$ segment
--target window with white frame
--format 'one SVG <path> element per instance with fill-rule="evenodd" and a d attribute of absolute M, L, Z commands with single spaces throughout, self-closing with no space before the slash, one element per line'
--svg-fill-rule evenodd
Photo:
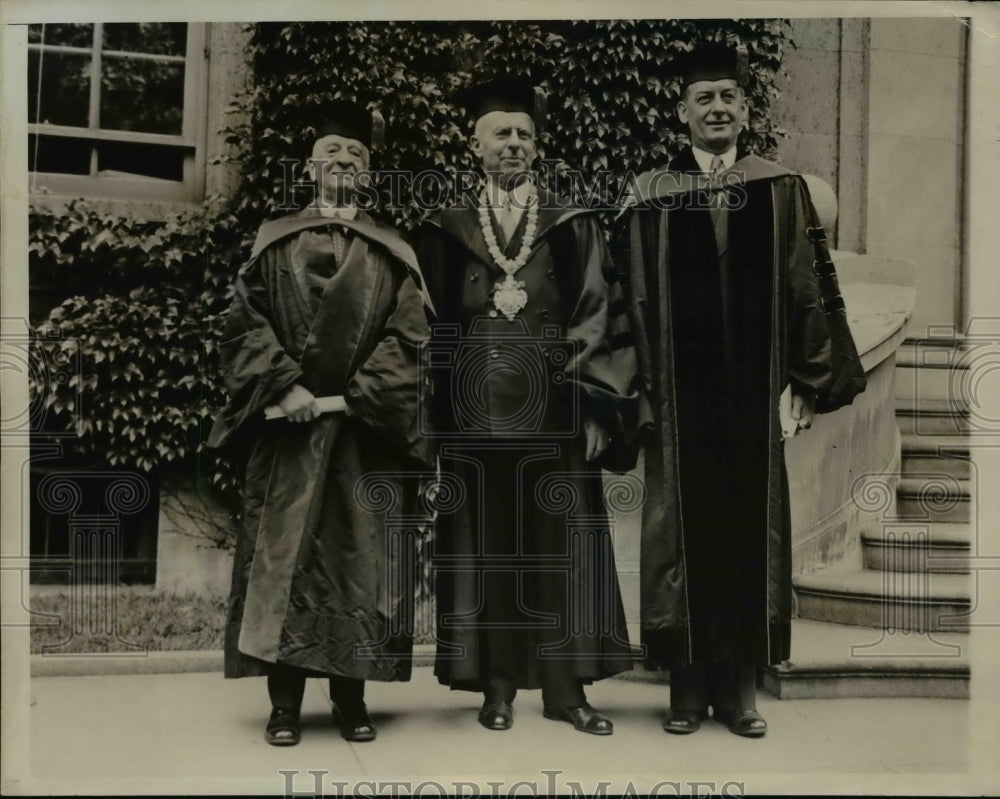
<path fill-rule="evenodd" d="M 30 24 L 28 63 L 30 187 L 35 192 L 128 199 L 175 201 L 199 201 L 204 193 L 205 58 L 205 25 L 181 23 Z"/>

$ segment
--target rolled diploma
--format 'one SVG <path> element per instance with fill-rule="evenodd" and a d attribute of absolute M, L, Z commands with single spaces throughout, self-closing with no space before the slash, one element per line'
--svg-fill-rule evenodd
<path fill-rule="evenodd" d="M 346 403 L 342 395 L 336 396 L 328 396 L 315 398 L 320 413 L 338 412 L 346 410 Z M 278 405 L 273 405 L 265 408 L 265 419 L 269 420 L 277 418 L 284 418 L 285 414 Z"/>

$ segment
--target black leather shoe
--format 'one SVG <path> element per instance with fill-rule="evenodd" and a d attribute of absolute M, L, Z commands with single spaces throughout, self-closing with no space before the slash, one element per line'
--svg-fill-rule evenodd
<path fill-rule="evenodd" d="M 559 708 L 548 706 L 543 706 L 543 716 L 548 719 L 570 722 L 576 730 L 595 735 L 611 735 L 613 731 L 613 723 L 588 704 L 577 707 L 565 707 Z"/>
<path fill-rule="evenodd" d="M 278 708 L 273 708 L 265 731 L 265 739 L 268 744 L 275 746 L 292 746 L 298 744 L 301 740 L 299 713 Z"/>
<path fill-rule="evenodd" d="M 377 735 L 377 731 L 374 722 L 367 710 L 366 705 L 362 702 L 358 707 L 346 707 L 336 706 L 335 716 L 339 718 L 341 737 L 348 741 L 355 742 L 366 742 L 373 741 Z"/>
<path fill-rule="evenodd" d="M 663 724 L 663 728 L 666 732 L 676 734 L 689 734 L 697 731 L 700 727 L 702 721 L 708 718 L 708 710 L 676 710 L 672 708 L 667 711 Z"/>
<path fill-rule="evenodd" d="M 513 724 L 513 716 L 512 703 L 505 701 L 485 701 L 478 715 L 478 722 L 487 729 L 501 731 L 510 729 Z"/>
<path fill-rule="evenodd" d="M 761 737 L 767 733 L 767 724 L 763 717 L 755 710 L 740 710 L 732 711 L 715 709 L 714 714 L 715 718 L 728 726 L 729 731 L 736 735 L 747 737 Z"/>

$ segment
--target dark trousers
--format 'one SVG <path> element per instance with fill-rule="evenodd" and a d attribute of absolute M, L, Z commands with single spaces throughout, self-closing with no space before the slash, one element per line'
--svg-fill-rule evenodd
<path fill-rule="evenodd" d="M 298 713 L 303 699 L 306 677 L 315 676 L 312 672 L 278 663 L 271 666 L 267 678 L 268 693 L 273 707 Z M 330 697 L 341 708 L 357 707 L 363 703 L 365 680 L 340 676 L 331 676 L 329 680 L 330 684 Z"/>
<path fill-rule="evenodd" d="M 695 663 L 670 670 L 671 709 L 701 711 L 711 706 L 718 711 L 756 710 L 756 667 L 751 663 Z"/>
<path fill-rule="evenodd" d="M 582 684 L 574 672 L 572 661 L 567 660 L 545 659 L 540 662 L 542 677 L 542 698 L 545 705 L 553 707 L 579 707 L 587 702 Z M 491 675 L 489 681 L 489 688 L 486 692 L 486 701 L 502 701 L 513 702 L 517 692 L 517 687 L 513 681 L 503 676 Z"/>

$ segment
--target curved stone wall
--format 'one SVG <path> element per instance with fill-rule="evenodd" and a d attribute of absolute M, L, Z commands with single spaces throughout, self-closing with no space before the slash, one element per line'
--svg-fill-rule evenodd
<path fill-rule="evenodd" d="M 790 494 L 794 574 L 809 571 L 840 561 L 860 566 L 860 532 L 866 522 L 880 512 L 893 513 L 895 506 L 895 493 L 900 460 L 900 441 L 895 419 L 894 384 L 894 354 L 867 372 L 868 383 L 865 391 L 849 406 L 817 418 L 811 428 L 785 443 Z"/>
<path fill-rule="evenodd" d="M 904 328 L 915 302 L 915 290 L 904 282 L 909 278 L 908 263 L 846 253 L 834 253 L 850 325 L 869 380 L 866 389 L 852 404 L 833 413 L 817 417 L 811 429 L 786 442 L 786 459 L 789 482 L 792 520 L 793 572 L 800 574 L 840 562 L 847 566 L 860 566 L 860 532 L 866 526 L 895 513 L 900 456 L 900 437 L 895 418 L 895 354 L 904 337 Z M 862 282 L 877 277 L 895 279 L 897 283 Z"/>

